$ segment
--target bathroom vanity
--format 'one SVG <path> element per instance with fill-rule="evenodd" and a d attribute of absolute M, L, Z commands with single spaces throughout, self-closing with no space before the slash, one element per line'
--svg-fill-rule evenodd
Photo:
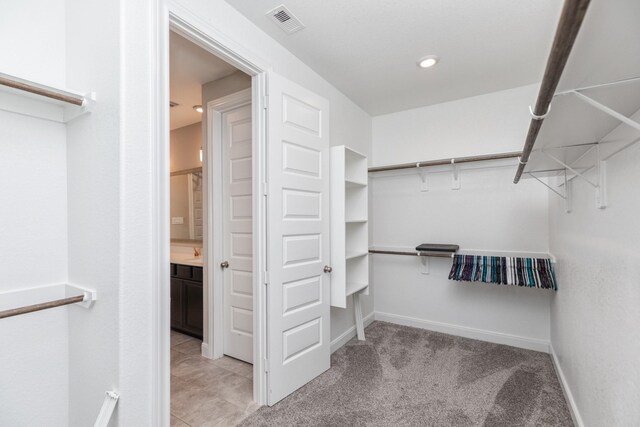
<path fill-rule="evenodd" d="M 175 263 L 171 263 L 171 328 L 179 332 L 184 333 L 202 339 L 203 335 L 203 270 L 201 266 L 188 265 Z"/>

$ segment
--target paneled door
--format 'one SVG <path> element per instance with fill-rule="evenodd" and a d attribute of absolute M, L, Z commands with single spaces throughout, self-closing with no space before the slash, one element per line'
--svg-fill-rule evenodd
<path fill-rule="evenodd" d="M 329 164 L 330 154 L 329 129 L 329 104 L 327 100 L 271 72 L 268 79 L 268 194 L 267 205 L 268 247 L 267 258 L 268 280 L 268 404 L 272 405 L 330 368 L 330 269 L 328 265 L 330 258 Z"/>
<path fill-rule="evenodd" d="M 222 113 L 223 206 L 224 261 L 229 264 L 224 269 L 223 278 L 224 322 L 223 353 L 249 363 L 253 363 L 253 319 L 252 246 L 252 128 L 251 103 Z"/>

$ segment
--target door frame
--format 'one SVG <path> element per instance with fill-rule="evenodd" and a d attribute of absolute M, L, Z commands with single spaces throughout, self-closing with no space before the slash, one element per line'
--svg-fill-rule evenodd
<path fill-rule="evenodd" d="M 254 334 L 253 399 L 260 405 L 266 404 L 267 381 L 266 371 L 266 292 L 264 288 L 266 273 L 266 244 L 267 240 L 266 215 L 266 199 L 263 195 L 267 179 L 266 148 L 267 144 L 266 112 L 268 63 L 184 7 L 169 0 L 160 0 L 153 21 L 155 44 L 155 50 L 150 53 L 149 59 L 158 69 L 151 82 L 155 114 L 151 117 L 156 142 L 153 152 L 151 168 L 153 176 L 152 193 L 152 259 L 152 275 L 155 284 L 151 303 L 153 316 L 151 368 L 153 425 L 168 426 L 170 422 L 170 272 L 168 266 L 170 262 L 169 154 L 169 32 L 173 31 L 252 76 L 253 168 L 253 202 Z M 211 265 L 211 253 L 206 253 L 207 263 Z M 204 280 L 208 280 L 208 269 L 204 267 Z M 206 143 L 203 147 L 203 158 L 207 153 Z"/>
<path fill-rule="evenodd" d="M 224 257 L 224 207 L 225 199 L 223 193 L 223 179 L 222 174 L 224 165 L 223 152 L 222 117 L 224 113 L 252 103 L 251 89 L 245 89 L 235 93 L 209 101 L 206 106 L 207 112 L 207 139 L 206 143 L 209 148 L 206 160 L 209 167 L 208 183 L 212 191 L 213 196 L 209 201 L 207 210 L 213 214 L 206 217 L 210 225 L 207 231 L 205 245 L 211 254 L 211 264 L 212 268 L 208 285 L 212 291 L 208 294 L 207 341 L 209 345 L 209 352 L 203 356 L 215 359 L 222 357 L 224 353 L 224 271 L 217 267 Z M 254 360 L 255 362 L 256 351 L 254 347 Z M 252 145 L 255 140 L 252 136 Z"/>

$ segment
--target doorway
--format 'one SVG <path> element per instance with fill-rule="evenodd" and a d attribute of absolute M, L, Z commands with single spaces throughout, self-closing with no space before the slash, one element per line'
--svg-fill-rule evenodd
<path fill-rule="evenodd" d="M 329 180 L 330 175 L 329 102 L 325 98 L 269 70 L 271 65 L 184 9 L 164 1 L 158 24 L 160 70 L 157 81 L 158 97 L 156 122 L 160 148 L 155 156 L 156 190 L 154 225 L 159 231 L 154 234 L 159 249 L 154 259 L 160 267 L 169 257 L 162 245 L 169 242 L 168 187 L 167 167 L 169 142 L 166 130 L 169 107 L 169 51 L 169 29 L 251 76 L 252 146 L 252 185 L 253 343 L 253 396 L 257 405 L 273 405 L 328 369 L 330 365 L 330 291 Z M 159 426 L 168 424 L 170 417 L 168 402 L 170 396 L 169 317 L 161 308 L 169 306 L 169 276 L 159 269 L 157 298 L 153 302 L 158 329 L 154 331 L 154 344 L 159 357 L 154 362 L 154 390 Z M 213 250 L 204 249 L 205 266 L 211 266 L 212 274 L 219 271 L 224 259 L 215 259 Z M 213 151 L 203 144 L 203 157 L 212 159 Z M 204 299 L 214 298 L 213 292 Z"/>
<path fill-rule="evenodd" d="M 194 425 L 212 417 L 219 418 L 231 425 L 251 413 L 258 406 L 254 403 L 253 370 L 254 351 L 253 316 L 253 161 L 251 77 L 174 31 L 169 34 L 170 106 L 170 259 L 170 299 L 171 349 L 170 353 L 171 423 Z"/>

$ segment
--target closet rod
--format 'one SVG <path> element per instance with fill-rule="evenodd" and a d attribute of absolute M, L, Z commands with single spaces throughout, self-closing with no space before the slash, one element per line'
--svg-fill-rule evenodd
<path fill-rule="evenodd" d="M 543 78 L 535 107 L 531 112 L 532 116 L 521 159 L 513 182 L 518 183 L 528 161 L 544 119 L 549 111 L 550 105 L 567 61 L 591 0 L 565 0 L 560 19 L 556 31 L 550 54 L 548 58 Z"/>
<path fill-rule="evenodd" d="M 84 301 L 86 296 L 84 295 L 75 296 L 37 304 L 11 309 L 0 311 L 0 319 L 34 312 L 57 307 L 67 305 L 78 303 Z"/>
<path fill-rule="evenodd" d="M 414 163 L 408 163 L 368 168 L 368 172 L 378 172 L 395 170 L 417 168 L 423 167 L 456 164 L 483 161 L 504 159 L 513 158 L 519 158 L 523 153 L 519 151 L 517 152 L 509 152 L 492 154 L 443 159 L 418 162 Z"/>
<path fill-rule="evenodd" d="M 79 106 L 83 105 L 85 101 L 85 96 L 80 95 L 43 85 L 6 74 L 0 72 L 0 85 L 1 85 L 28 92 L 41 96 Z"/>
<path fill-rule="evenodd" d="M 392 255 L 415 256 L 440 257 L 451 258 L 456 254 L 455 253 L 447 252 L 420 252 L 416 251 L 412 252 L 406 251 L 401 251 L 379 250 L 374 250 L 370 249 L 368 253 L 375 254 L 388 254 Z"/>

